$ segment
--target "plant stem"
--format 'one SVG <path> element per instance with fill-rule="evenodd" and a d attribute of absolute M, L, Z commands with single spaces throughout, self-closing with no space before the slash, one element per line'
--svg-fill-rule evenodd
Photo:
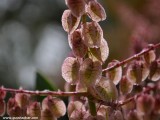
<path fill-rule="evenodd" d="M 132 61 L 133 60 L 134 60 L 143 55 L 149 52 L 150 51 L 160 47 L 160 43 L 158 43 L 152 46 L 148 46 L 150 47 L 144 50 L 139 53 L 132 56 L 127 59 L 124 60 L 118 63 L 117 64 L 110 67 L 108 67 L 105 69 L 103 69 L 103 73 L 105 71 L 110 71 L 120 66 L 122 66 L 127 63 Z"/>
<path fill-rule="evenodd" d="M 86 92 L 70 92 L 56 91 L 57 92 L 53 91 L 46 90 L 42 91 L 33 91 L 21 89 L 17 89 L 5 88 L 0 88 L 2 90 L 7 91 L 5 92 L 18 93 L 23 93 L 33 95 L 48 96 L 46 95 L 57 96 L 65 97 L 70 96 L 88 96 L 88 93 Z"/>
<path fill-rule="evenodd" d="M 89 108 L 90 112 L 92 116 L 96 116 L 97 114 L 96 107 L 95 103 L 88 98 Z"/>

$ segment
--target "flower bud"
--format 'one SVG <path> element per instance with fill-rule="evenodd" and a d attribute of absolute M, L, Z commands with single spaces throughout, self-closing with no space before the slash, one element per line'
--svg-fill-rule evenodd
<path fill-rule="evenodd" d="M 17 102 L 18 106 L 22 108 L 27 107 L 27 106 L 29 103 L 29 95 L 22 93 L 17 93 L 15 96 L 15 101 Z"/>
<path fill-rule="evenodd" d="M 0 99 L 0 116 L 3 116 L 5 114 L 6 108 L 6 104 L 4 100 L 2 99 Z"/>
<path fill-rule="evenodd" d="M 85 4 L 84 0 L 64 0 L 66 1 L 66 5 L 68 6 L 72 13 L 75 17 L 79 17 L 83 15 L 85 11 Z"/>
<path fill-rule="evenodd" d="M 41 110 L 40 103 L 36 102 L 34 102 L 30 104 L 27 108 L 27 115 L 29 115 L 31 117 L 36 117 L 40 118 L 41 114 Z"/>
<path fill-rule="evenodd" d="M 57 98 L 53 98 L 52 96 L 49 96 L 45 98 L 42 103 L 42 108 L 43 110 L 48 109 L 51 111 L 54 116 L 58 118 L 59 117 L 64 116 L 66 112 L 66 107 L 64 103 L 61 99 Z"/>
<path fill-rule="evenodd" d="M 150 114 L 152 111 L 154 107 L 155 101 L 154 99 L 151 95 L 145 94 L 143 95 L 142 95 L 139 97 L 138 98 L 136 102 L 137 110 L 138 114 L 141 115 Z"/>

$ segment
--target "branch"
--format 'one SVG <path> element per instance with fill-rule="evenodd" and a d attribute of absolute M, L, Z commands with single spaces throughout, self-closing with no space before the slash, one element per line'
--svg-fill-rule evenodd
<path fill-rule="evenodd" d="M 104 71 L 102 72 L 106 71 L 110 71 L 120 66 L 122 66 L 127 63 L 138 58 L 139 57 L 149 52 L 150 51 L 160 47 L 160 43 L 157 43 L 157 44 L 150 46 L 146 49 L 141 51 L 141 52 L 132 56 L 127 59 L 124 60 L 120 62 L 115 65 L 112 66 L 102 70 Z"/>
<path fill-rule="evenodd" d="M 60 96 L 64 97 L 71 96 L 88 96 L 87 92 L 68 92 L 58 91 L 56 92 L 47 90 L 41 91 L 39 91 L 35 90 L 37 91 L 31 91 L 22 89 L 18 89 L 4 88 L 0 88 L 1 90 L 12 93 L 23 93 L 33 95 L 46 96 L 50 95 L 53 96 Z"/>

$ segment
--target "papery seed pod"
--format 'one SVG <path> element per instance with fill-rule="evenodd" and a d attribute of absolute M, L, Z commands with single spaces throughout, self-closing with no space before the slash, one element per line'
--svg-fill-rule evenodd
<path fill-rule="evenodd" d="M 79 63 L 76 58 L 70 57 L 69 57 L 65 59 L 62 66 L 62 77 L 69 83 L 76 83 L 78 81 L 79 77 L 79 67 L 80 67 Z"/>
<path fill-rule="evenodd" d="M 144 61 L 135 61 L 134 63 L 130 64 L 130 65 L 127 70 L 126 77 L 135 84 L 139 84 L 140 82 L 145 80 L 148 76 L 149 74 L 149 70 Z"/>
<path fill-rule="evenodd" d="M 103 77 L 102 77 L 100 81 L 95 85 L 96 90 L 99 95 L 100 97 L 101 95 L 101 98 L 105 101 L 112 102 L 110 101 L 115 101 L 118 97 L 118 92 L 116 87 L 114 83 L 111 81 Z"/>
<path fill-rule="evenodd" d="M 129 79 L 128 80 L 126 76 L 123 76 L 120 82 L 120 90 L 122 94 L 126 94 L 131 92 L 133 88 L 133 84 Z"/>
<path fill-rule="evenodd" d="M 124 120 L 122 113 L 120 110 L 117 110 L 113 112 L 110 117 L 109 120 Z"/>
<path fill-rule="evenodd" d="M 53 113 L 51 114 L 55 114 L 53 115 L 58 118 L 65 115 L 66 111 L 66 107 L 64 103 L 61 99 L 57 98 L 53 98 L 52 96 L 49 96 L 45 98 L 42 102 L 42 108 L 43 110 L 48 109 Z"/>
<path fill-rule="evenodd" d="M 80 58 L 84 57 L 87 52 L 87 47 L 83 42 L 81 34 L 81 32 L 79 29 L 75 31 L 70 35 L 69 34 L 70 43 L 72 47 L 74 55 L 77 57 L 81 57 Z"/>
<path fill-rule="evenodd" d="M 103 32 L 100 26 L 97 22 L 88 22 L 82 25 L 82 35 L 84 38 L 83 37 L 84 42 L 86 45 L 87 46 L 91 48 L 95 48 L 93 47 L 97 48 L 100 47 L 101 43 L 103 39 Z"/>
<path fill-rule="evenodd" d="M 90 1 L 87 6 L 86 9 L 86 10 L 89 15 L 89 16 L 92 20 L 97 22 L 102 21 L 106 19 L 106 14 L 104 9 L 101 4 L 96 1 Z"/>
<path fill-rule="evenodd" d="M 57 118 L 55 118 L 52 112 L 48 109 L 43 109 L 41 112 L 41 120 L 57 120 Z"/>
<path fill-rule="evenodd" d="M 6 104 L 4 100 L 2 99 L 0 99 L 0 116 L 4 116 L 6 109 Z"/>
<path fill-rule="evenodd" d="M 72 13 L 75 17 L 81 17 L 85 12 L 85 4 L 84 0 L 64 0 L 66 1 L 66 5 L 68 6 Z"/>
<path fill-rule="evenodd" d="M 16 103 L 15 98 L 9 98 L 8 102 L 7 103 L 7 112 L 8 116 L 9 114 L 10 109 L 16 106 L 18 106 L 17 101 Z"/>
<path fill-rule="evenodd" d="M 152 50 L 150 51 L 145 54 L 144 55 L 144 59 L 148 65 L 156 59 L 156 55 L 154 50 Z"/>
<path fill-rule="evenodd" d="M 85 112 L 84 111 L 74 110 L 71 114 L 69 118 L 69 120 L 83 120 L 84 118 Z"/>
<path fill-rule="evenodd" d="M 105 117 L 101 115 L 93 116 L 89 115 L 91 116 L 89 116 L 83 119 L 86 120 L 106 120 L 106 118 Z"/>
<path fill-rule="evenodd" d="M 6 91 L 3 90 L 3 85 L 0 89 L 0 99 L 4 99 L 6 95 Z"/>
<path fill-rule="evenodd" d="M 62 19 L 62 25 L 64 30 L 70 34 L 72 34 L 77 28 L 80 22 L 80 17 L 77 17 L 73 16 L 70 10 L 66 10 L 63 12 Z"/>
<path fill-rule="evenodd" d="M 81 82 L 84 82 L 86 86 L 90 86 L 94 84 L 96 80 L 100 78 L 102 73 L 102 67 L 100 63 L 101 62 L 95 61 L 97 62 L 93 62 L 90 58 L 88 58 L 84 60 L 80 68 L 80 76 Z"/>
<path fill-rule="evenodd" d="M 120 66 L 110 71 L 107 71 L 106 73 L 106 77 L 110 79 L 109 80 L 113 81 L 113 82 L 116 86 L 120 81 L 122 77 L 122 67 Z M 114 60 L 108 64 L 108 67 L 110 67 L 119 63 L 119 61 L 118 60 Z"/>
<path fill-rule="evenodd" d="M 27 106 L 29 103 L 29 95 L 22 93 L 17 93 L 15 96 L 15 101 L 17 102 L 18 106 L 22 108 L 27 107 Z"/>
<path fill-rule="evenodd" d="M 152 81 L 156 81 L 160 79 L 160 60 L 155 60 L 157 61 L 153 61 L 150 65 L 150 73 L 149 77 Z"/>
<path fill-rule="evenodd" d="M 38 102 L 34 102 L 30 104 L 27 108 L 27 115 L 31 117 L 38 117 L 40 119 L 41 114 L 41 110 L 40 103 Z"/>
<path fill-rule="evenodd" d="M 15 106 L 11 108 L 10 108 L 8 112 L 8 115 L 11 117 L 21 117 L 22 115 L 22 110 L 19 106 Z"/>
<path fill-rule="evenodd" d="M 87 92 L 87 87 L 84 83 L 79 81 L 76 86 L 76 92 Z"/>
<path fill-rule="evenodd" d="M 92 1 L 96 1 L 97 3 L 97 0 L 84 0 L 87 4 Z"/>
<path fill-rule="evenodd" d="M 88 93 L 89 93 L 95 98 L 101 100 L 101 98 L 96 90 L 95 85 L 91 85 L 93 86 L 89 86 L 88 89 Z"/>
<path fill-rule="evenodd" d="M 106 40 L 104 38 L 101 43 L 99 48 L 90 48 L 90 52 L 89 57 L 90 58 L 94 61 L 99 61 L 103 63 L 104 62 L 105 62 L 108 57 L 109 53 L 109 48 Z"/>
<path fill-rule="evenodd" d="M 112 108 L 109 106 L 101 105 L 98 110 L 97 115 L 100 115 L 105 116 L 105 120 L 109 120 L 110 115 L 111 117 L 112 112 Z"/>
<path fill-rule="evenodd" d="M 152 111 L 154 107 L 155 102 L 154 98 L 150 95 L 146 94 L 142 95 L 141 96 L 137 98 L 136 103 L 137 111 L 139 115 L 141 115 L 150 114 Z"/>
<path fill-rule="evenodd" d="M 73 111 L 75 110 L 82 111 L 86 111 L 85 107 L 83 103 L 79 101 L 72 101 L 70 102 L 69 103 L 69 104 L 67 108 L 68 116 L 70 117 Z"/>
<path fill-rule="evenodd" d="M 140 120 L 140 118 L 135 110 L 134 111 L 130 111 L 128 115 L 127 116 L 127 120 Z"/>
<path fill-rule="evenodd" d="M 154 112 L 158 114 L 160 114 L 160 95 L 157 95 L 155 98 L 155 99 Z"/>

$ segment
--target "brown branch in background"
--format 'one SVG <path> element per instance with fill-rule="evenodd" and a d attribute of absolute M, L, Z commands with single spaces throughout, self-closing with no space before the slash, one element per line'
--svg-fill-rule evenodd
<path fill-rule="evenodd" d="M 3 90 L 7 92 L 14 93 L 23 93 L 33 95 L 48 96 L 46 95 L 56 96 L 54 97 L 59 96 L 63 97 L 74 96 L 87 96 L 88 95 L 87 92 L 70 92 L 56 91 L 57 92 L 47 90 L 41 91 L 33 91 L 21 89 L 17 89 L 5 88 L 0 88 Z"/>
<path fill-rule="evenodd" d="M 112 66 L 105 69 L 103 69 L 103 73 L 105 71 L 109 71 L 114 69 L 120 66 L 126 65 L 125 64 L 130 62 L 145 54 L 152 50 L 153 50 L 160 47 L 160 43 L 157 43 L 157 44 L 150 46 L 146 49 L 145 50 L 141 50 L 143 51 L 139 53 L 132 56 L 127 59 L 124 60 L 117 64 Z"/>

